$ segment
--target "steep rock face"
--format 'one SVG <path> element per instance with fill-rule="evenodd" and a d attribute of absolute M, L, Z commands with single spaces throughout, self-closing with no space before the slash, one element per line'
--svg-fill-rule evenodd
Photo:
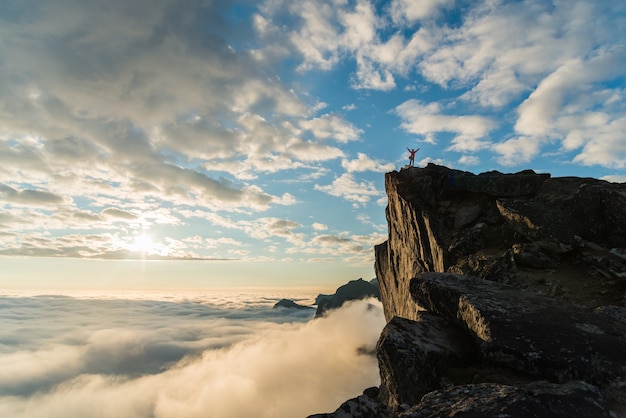
<path fill-rule="evenodd" d="M 626 244 L 626 184 L 614 184 L 590 178 L 553 178 L 548 174 L 537 174 L 529 170 L 514 174 L 490 172 L 477 175 L 430 164 L 425 168 L 411 168 L 385 174 L 385 184 L 389 202 L 386 212 L 388 224 L 388 240 L 375 247 L 375 267 L 387 320 L 397 316 L 415 320 L 419 312 L 408 290 L 410 280 L 422 272 L 447 272 L 472 275 L 486 279 L 512 283 L 519 287 L 535 287 L 536 291 L 546 293 L 572 290 L 562 281 L 569 280 L 574 288 L 581 288 L 584 280 L 591 288 L 579 298 L 592 305 L 623 303 L 623 293 L 610 302 L 607 297 L 589 298 L 589 294 L 602 292 L 615 296 L 616 290 L 605 286 L 623 286 L 626 276 L 626 268 L 617 254 Z M 535 269 L 557 269 L 548 276 Z M 573 300 L 580 303 L 575 292 L 568 296 Z M 534 285 L 543 280 L 544 288 Z"/>

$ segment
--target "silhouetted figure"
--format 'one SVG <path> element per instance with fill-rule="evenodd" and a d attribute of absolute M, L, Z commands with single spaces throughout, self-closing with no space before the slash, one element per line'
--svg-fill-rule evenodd
<path fill-rule="evenodd" d="M 419 148 L 415 149 L 411 149 L 407 148 L 410 154 L 409 156 L 410 164 L 408 165 L 413 166 L 414 166 L 414 161 L 416 152 L 420 151 L 419 150 Z"/>

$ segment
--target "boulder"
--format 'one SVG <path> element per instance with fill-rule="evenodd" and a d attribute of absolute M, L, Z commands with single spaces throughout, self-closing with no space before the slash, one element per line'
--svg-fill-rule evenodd
<path fill-rule="evenodd" d="M 420 313 L 419 322 L 397 317 L 393 318 L 384 328 L 377 344 L 377 355 L 381 378 L 381 389 L 380 400 L 395 409 L 404 404 L 415 404 L 427 393 L 450 384 L 450 379 L 445 371 L 475 363 L 478 357 L 468 336 L 456 326 L 447 322 L 443 318 L 428 312 Z"/>
<path fill-rule="evenodd" d="M 422 398 L 421 402 L 414 406 L 408 411 L 397 415 L 402 418 L 423 418 L 444 417 L 467 418 L 525 418 L 529 417 L 538 418 L 573 417 L 616 418 L 611 413 L 608 399 L 599 389 L 585 382 L 572 382 L 562 385 L 553 384 L 540 380 L 520 387 L 496 384 L 481 384 L 457 386 L 429 393 Z"/>
<path fill-rule="evenodd" d="M 384 418 L 392 416 L 392 411 L 390 407 L 382 403 L 377 400 L 378 390 L 374 388 L 367 388 L 363 394 L 345 402 L 335 411 L 331 413 L 325 413 L 312 415 L 306 418 Z"/>
<path fill-rule="evenodd" d="M 588 309 L 551 298 L 522 292 L 514 287 L 473 277 L 438 273 L 425 273 L 411 281 L 411 293 L 419 305 L 466 329 L 477 344 L 484 359 L 496 364 L 552 381 L 584 380 L 605 387 L 624 386 L 626 382 L 626 324 L 594 313 Z"/>

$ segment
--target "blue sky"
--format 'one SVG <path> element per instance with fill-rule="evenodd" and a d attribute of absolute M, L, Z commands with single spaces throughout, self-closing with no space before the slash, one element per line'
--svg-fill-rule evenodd
<path fill-rule="evenodd" d="M 4 266 L 2 279 L 42 276 L 54 272 L 104 270 L 107 263 L 85 264 L 84 260 L 160 260 L 195 264 L 195 274 L 256 276 L 310 284 L 323 274 L 337 281 L 373 274 L 373 246 L 386 238 L 384 173 L 408 163 L 406 147 L 420 148 L 415 164 L 436 163 L 477 173 L 490 170 L 509 172 L 531 169 L 559 176 L 576 175 L 626 182 L 626 41 L 626 5 L 612 1 L 464 1 L 460 0 L 326 1 L 126 1 L 31 0 L 0 3 L 0 261 Z"/>

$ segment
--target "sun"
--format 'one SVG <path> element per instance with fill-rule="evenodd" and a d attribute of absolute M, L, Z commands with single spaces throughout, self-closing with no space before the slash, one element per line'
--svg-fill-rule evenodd
<path fill-rule="evenodd" d="M 150 235 L 146 234 L 141 234 L 135 238 L 134 242 L 131 244 L 130 249 L 133 251 L 140 252 L 145 254 L 154 252 L 156 244 Z"/>

